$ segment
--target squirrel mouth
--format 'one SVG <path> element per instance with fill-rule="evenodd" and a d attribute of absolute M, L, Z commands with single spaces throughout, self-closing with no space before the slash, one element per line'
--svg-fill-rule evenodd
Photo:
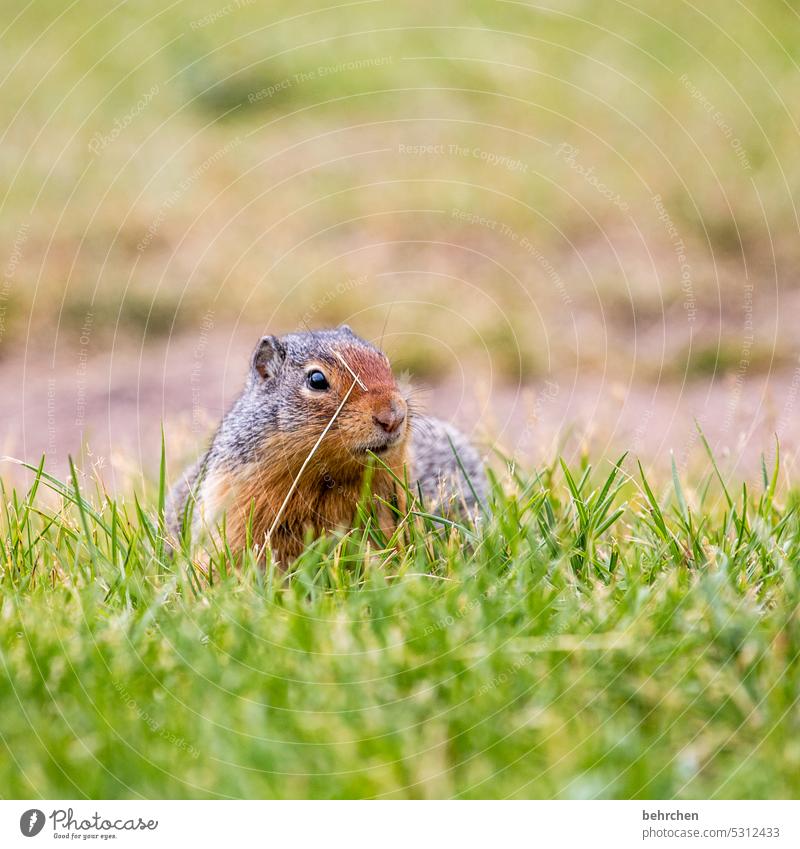
<path fill-rule="evenodd" d="M 386 443 L 379 445 L 371 445 L 362 447 L 359 452 L 365 455 L 372 453 L 380 456 L 381 455 L 386 453 L 396 444 L 393 442 L 391 443 Z"/>
<path fill-rule="evenodd" d="M 401 441 L 399 437 L 391 437 L 382 442 L 363 446 L 359 449 L 359 453 L 366 455 L 372 453 L 379 456 L 387 453 L 392 449 L 398 446 Z"/>

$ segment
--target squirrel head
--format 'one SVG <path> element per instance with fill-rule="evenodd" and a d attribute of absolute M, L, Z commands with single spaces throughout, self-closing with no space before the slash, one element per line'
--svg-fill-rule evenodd
<path fill-rule="evenodd" d="M 292 334 L 281 337 L 265 336 L 260 340 L 252 356 L 247 393 L 273 410 L 273 422 L 285 459 L 304 459 L 311 452 L 320 436 L 331 425 L 314 456 L 334 474 L 364 465 L 371 451 L 389 464 L 402 463 L 409 431 L 408 403 L 396 380 L 387 356 L 344 325 L 336 329 Z"/>

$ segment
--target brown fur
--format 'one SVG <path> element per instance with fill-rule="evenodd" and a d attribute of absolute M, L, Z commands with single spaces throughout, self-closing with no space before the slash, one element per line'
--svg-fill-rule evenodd
<path fill-rule="evenodd" d="M 226 516 L 226 537 L 232 548 L 244 547 L 249 522 L 253 542 L 262 547 L 266 544 L 268 533 L 295 477 L 281 464 L 265 463 L 235 470 L 212 473 L 203 483 L 201 501 L 206 511 L 204 518 L 213 520 L 224 512 Z M 276 559 L 285 565 L 301 553 L 307 536 L 315 537 L 326 531 L 347 529 L 352 526 L 356 507 L 362 491 L 364 469 L 357 475 L 348 475 L 337 480 L 320 466 L 312 463 L 304 472 L 282 515 L 280 522 L 270 542 Z M 371 490 L 381 527 L 385 534 L 391 535 L 395 527 L 395 514 L 379 500 L 395 503 L 401 511 L 405 508 L 404 494 L 385 469 L 376 468 L 373 474 Z M 392 469 L 402 481 L 402 461 Z"/>
<path fill-rule="evenodd" d="M 270 542 L 275 557 L 282 565 L 290 562 L 301 553 L 307 536 L 313 538 L 326 531 L 346 529 L 352 527 L 356 506 L 361 493 L 361 481 L 352 481 L 347 484 L 329 483 L 327 479 L 304 474 L 303 479 L 291 497 Z M 220 505 L 226 512 L 227 539 L 232 548 L 242 547 L 245 542 L 247 527 L 250 522 L 253 542 L 263 547 L 266 543 L 268 533 L 292 480 L 288 476 L 278 479 L 272 478 L 267 486 L 260 471 L 248 477 L 240 472 L 236 474 L 228 472 L 215 477 L 205 484 L 227 490 L 225 503 Z M 382 530 L 389 536 L 395 528 L 395 520 L 391 510 L 380 503 L 376 496 L 397 504 L 400 510 L 405 509 L 402 496 L 389 475 L 383 471 L 375 471 L 372 489 Z"/>

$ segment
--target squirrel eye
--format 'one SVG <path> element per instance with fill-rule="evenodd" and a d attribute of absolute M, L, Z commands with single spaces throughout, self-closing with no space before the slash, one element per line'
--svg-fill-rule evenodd
<path fill-rule="evenodd" d="M 318 370 L 314 370 L 309 372 L 306 379 L 308 387 L 313 390 L 322 391 L 329 389 L 329 384 L 324 374 Z"/>

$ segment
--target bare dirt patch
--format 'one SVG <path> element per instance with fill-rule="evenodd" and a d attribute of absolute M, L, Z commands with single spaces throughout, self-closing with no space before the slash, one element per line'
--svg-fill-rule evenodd
<path fill-rule="evenodd" d="M 432 385 L 418 384 L 417 403 L 428 411 L 457 423 L 486 448 L 487 456 L 496 456 L 495 448 L 527 465 L 551 460 L 558 448 L 575 461 L 583 451 L 608 459 L 627 449 L 651 468 L 669 470 L 671 451 L 680 469 L 697 462 L 703 454 L 695 423 L 699 422 L 721 462 L 732 475 L 751 477 L 759 471 L 761 453 L 774 456 L 774 433 L 779 436 L 787 470 L 792 470 L 800 441 L 800 421 L 797 410 L 800 369 L 753 376 L 730 374 L 683 383 L 631 383 L 601 374 L 566 373 L 519 385 L 476 378 L 468 370 Z M 55 358 L 38 354 L 7 359 L 0 364 L 0 391 L 4 400 L 0 425 L 1 453 L 35 463 L 46 452 L 48 469 L 63 475 L 69 455 L 82 456 L 83 465 L 102 469 L 104 482 L 112 489 L 133 477 L 153 475 L 157 470 L 162 422 L 165 430 L 170 475 L 203 449 L 215 425 L 240 388 L 257 330 L 239 327 L 210 329 L 137 348 L 127 346 L 91 356 L 79 349 L 61 351 Z M 20 474 L 8 463 L 1 472 L 13 478 Z"/>

